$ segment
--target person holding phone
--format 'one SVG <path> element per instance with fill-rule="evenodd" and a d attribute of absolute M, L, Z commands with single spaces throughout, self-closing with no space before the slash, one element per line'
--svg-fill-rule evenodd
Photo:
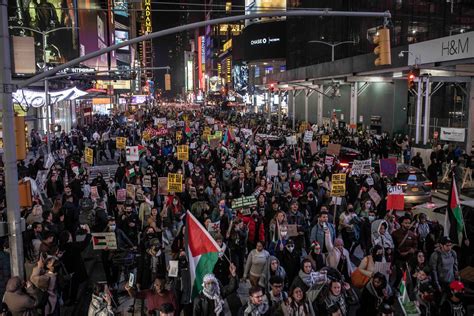
<path fill-rule="evenodd" d="M 92 296 L 92 300 L 89 306 L 88 312 L 88 316 L 113 316 L 114 314 L 112 307 L 112 298 L 108 289 L 107 285 L 104 283 L 96 283 L 93 292 Z"/>

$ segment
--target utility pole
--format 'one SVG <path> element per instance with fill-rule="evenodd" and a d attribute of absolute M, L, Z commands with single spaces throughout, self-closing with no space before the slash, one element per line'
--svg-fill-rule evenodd
<path fill-rule="evenodd" d="M 8 27 L 8 13 L 7 8 L 8 4 L 8 0 L 0 0 L 0 15 L 0 40 L 1 44 L 0 53 L 0 82 L 3 117 L 4 153 L 4 161 L 6 196 L 10 254 L 10 263 L 12 275 L 24 278 L 24 259 L 22 235 L 20 221 L 20 214 L 17 165 L 15 132 L 14 121 L 14 113 L 12 99 L 13 87 L 12 83 L 11 54 L 10 41 Z"/>
<path fill-rule="evenodd" d="M 353 41 L 345 41 L 336 43 L 332 43 L 321 41 L 316 40 L 312 40 L 307 43 L 317 43 L 324 44 L 330 46 L 331 46 L 331 61 L 335 61 L 335 47 L 336 47 L 343 44 L 357 44 L 357 42 Z"/>

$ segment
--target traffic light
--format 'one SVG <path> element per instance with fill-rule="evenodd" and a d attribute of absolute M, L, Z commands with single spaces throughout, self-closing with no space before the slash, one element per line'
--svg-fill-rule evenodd
<path fill-rule="evenodd" d="M 373 52 L 378 56 L 374 63 L 376 66 L 387 65 L 391 65 L 391 57 L 390 34 L 390 30 L 387 28 L 383 28 L 378 30 L 377 34 L 374 38 L 374 44 L 377 45 Z"/>
<path fill-rule="evenodd" d="M 16 144 L 16 152 L 17 160 L 22 160 L 26 159 L 27 153 L 27 139 L 25 123 L 25 118 L 21 116 L 15 116 L 14 121 L 15 134 Z"/>
<path fill-rule="evenodd" d="M 408 90 L 414 89 L 415 88 L 415 84 L 416 80 L 419 76 L 420 74 L 420 70 L 418 69 L 413 69 L 415 70 L 410 70 L 408 74 L 407 80 L 408 86 Z"/>
<path fill-rule="evenodd" d="M 169 74 L 165 74 L 165 91 L 170 91 L 171 89 L 171 75 Z"/>

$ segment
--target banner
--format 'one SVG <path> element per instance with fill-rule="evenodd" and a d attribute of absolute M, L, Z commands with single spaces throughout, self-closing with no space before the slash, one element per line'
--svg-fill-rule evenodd
<path fill-rule="evenodd" d="M 341 197 L 345 196 L 346 188 L 346 174 L 344 173 L 341 173 L 337 174 L 333 174 L 332 176 L 331 183 L 332 181 L 330 197 L 331 196 L 337 196 Z"/>
<path fill-rule="evenodd" d="M 173 173 L 169 173 L 168 176 L 168 192 L 172 192 L 179 193 L 183 192 L 183 178 L 182 174 Z"/>
<path fill-rule="evenodd" d="M 303 141 L 305 143 L 311 143 L 313 138 L 313 131 L 305 131 Z"/>
<path fill-rule="evenodd" d="M 400 185 L 396 185 L 392 186 L 388 185 L 387 188 L 387 204 L 386 209 L 389 210 L 399 210 L 403 211 L 405 208 L 404 202 L 403 187 Z"/>
<path fill-rule="evenodd" d="M 465 140 L 465 129 L 463 128 L 449 128 L 441 127 L 441 132 L 440 139 L 446 141 L 464 142 Z"/>
<path fill-rule="evenodd" d="M 335 157 L 331 156 L 326 155 L 325 158 L 325 165 L 330 166 L 332 166 L 334 162 L 334 158 Z"/>
<path fill-rule="evenodd" d="M 126 200 L 127 190 L 125 189 L 118 189 L 117 192 L 117 202 L 125 202 Z"/>
<path fill-rule="evenodd" d="M 117 244 L 115 232 L 104 232 L 102 233 L 91 233 L 92 237 L 93 246 L 93 250 L 116 250 L 117 248 Z"/>
<path fill-rule="evenodd" d="M 177 148 L 177 156 L 178 160 L 188 161 L 189 159 L 189 146 L 187 145 L 178 145 Z"/>
<path fill-rule="evenodd" d="M 119 149 L 125 149 L 126 147 L 127 138 L 123 137 L 116 137 L 116 148 Z"/>
<path fill-rule="evenodd" d="M 293 135 L 293 136 L 286 137 L 286 144 L 289 145 L 296 145 L 297 143 L 296 136 Z"/>
<path fill-rule="evenodd" d="M 251 196 L 247 196 L 239 198 L 233 199 L 232 204 L 232 209 L 236 209 L 249 208 L 257 205 L 257 201 L 254 195 L 249 195 Z"/>
<path fill-rule="evenodd" d="M 389 158 L 385 159 L 380 159 L 380 173 L 384 176 L 395 176 L 397 172 L 397 162 L 396 158 Z"/>
<path fill-rule="evenodd" d="M 93 149 L 86 147 L 85 150 L 85 162 L 89 164 L 89 165 L 93 165 L 94 159 Z"/>
<path fill-rule="evenodd" d="M 151 175 L 144 175 L 143 178 L 143 187 L 146 188 L 151 188 L 152 186 L 152 179 Z"/>
<path fill-rule="evenodd" d="M 364 175 L 370 175 L 371 173 L 371 166 L 372 162 L 371 159 L 366 159 L 368 160 L 354 160 L 352 166 L 352 172 L 351 170 L 352 175 L 357 175 L 355 176 Z"/>
<path fill-rule="evenodd" d="M 126 161 L 139 161 L 139 151 L 138 146 L 126 146 Z"/>
<path fill-rule="evenodd" d="M 328 144 L 327 150 L 326 154 L 329 155 L 333 155 L 338 156 L 340 152 L 341 148 L 341 145 L 339 144 L 329 143 L 331 144 Z"/>
<path fill-rule="evenodd" d="M 135 185 L 131 184 L 126 184 L 126 192 L 127 198 L 129 198 L 133 200 L 135 200 L 136 194 L 136 189 Z"/>

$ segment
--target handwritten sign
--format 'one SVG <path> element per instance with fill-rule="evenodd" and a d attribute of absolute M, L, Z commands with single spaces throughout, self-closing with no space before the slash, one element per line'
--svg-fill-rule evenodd
<path fill-rule="evenodd" d="M 366 159 L 368 160 L 355 160 L 353 161 L 352 170 L 352 174 L 357 176 L 360 175 L 370 175 L 371 173 L 371 163 L 372 165 L 371 159 Z"/>
<path fill-rule="evenodd" d="M 94 152 L 92 148 L 86 147 L 85 150 L 85 162 L 89 164 L 90 165 L 92 165 L 94 160 Z"/>
<path fill-rule="evenodd" d="M 189 159 L 189 146 L 187 145 L 178 145 L 177 148 L 177 154 L 178 160 L 188 161 Z"/>
<path fill-rule="evenodd" d="M 139 150 L 138 146 L 126 146 L 126 161 L 139 161 Z"/>
<path fill-rule="evenodd" d="M 304 135 L 303 141 L 306 143 L 311 143 L 313 138 L 313 131 L 306 131 L 305 130 Z"/>

